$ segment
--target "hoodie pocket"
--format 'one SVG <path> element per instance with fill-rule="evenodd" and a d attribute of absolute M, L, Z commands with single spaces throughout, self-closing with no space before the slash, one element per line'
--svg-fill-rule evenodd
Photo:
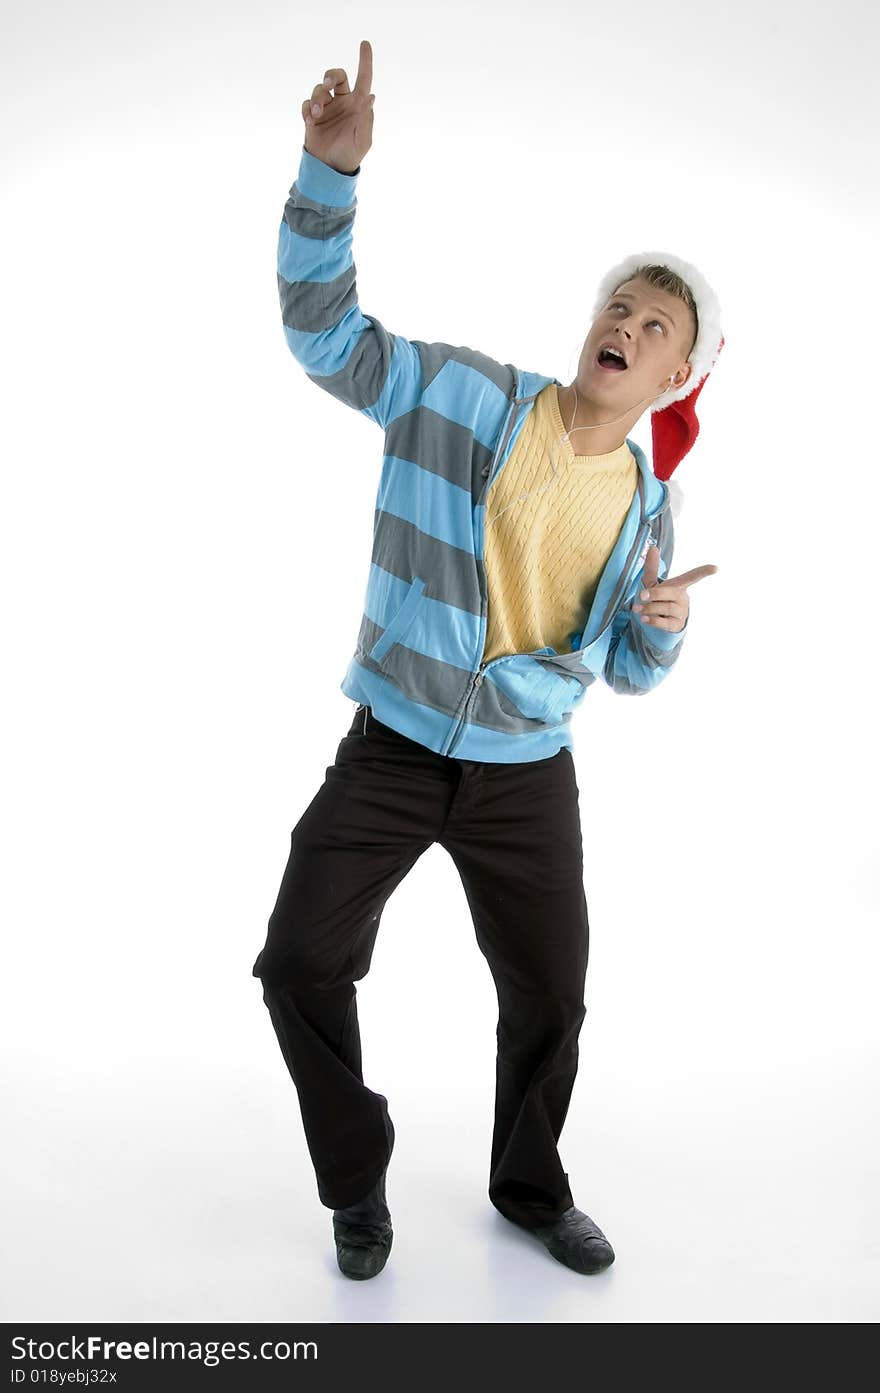
<path fill-rule="evenodd" d="M 594 678 L 582 667 L 580 653 L 556 656 L 555 667 L 537 661 L 535 655 L 522 653 L 505 658 L 488 667 L 487 676 L 524 718 L 552 726 L 560 724 L 566 713 L 578 704 L 586 687 Z"/>
<path fill-rule="evenodd" d="M 576 678 L 546 669 L 541 673 L 541 680 L 535 680 L 528 705 L 529 709 L 526 714 L 548 725 L 554 726 L 562 722 L 564 715 L 576 705 L 583 691 L 583 686 Z"/>
<path fill-rule="evenodd" d="M 370 658 L 381 663 L 390 648 L 402 639 L 412 623 L 421 602 L 425 584 L 425 579 L 415 577 L 411 582 L 403 602 L 369 652 Z"/>

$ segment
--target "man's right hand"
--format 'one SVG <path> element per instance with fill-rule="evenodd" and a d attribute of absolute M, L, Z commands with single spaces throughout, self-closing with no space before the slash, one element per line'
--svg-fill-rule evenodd
<path fill-rule="evenodd" d="M 356 171 L 372 143 L 374 97 L 370 92 L 372 80 L 372 50 L 369 41 L 363 40 L 360 44 L 358 73 L 354 89 L 350 89 L 345 70 L 340 68 L 326 70 L 323 82 L 316 85 L 310 98 L 301 103 L 305 125 L 304 145 L 307 152 L 343 174 L 351 174 Z"/>

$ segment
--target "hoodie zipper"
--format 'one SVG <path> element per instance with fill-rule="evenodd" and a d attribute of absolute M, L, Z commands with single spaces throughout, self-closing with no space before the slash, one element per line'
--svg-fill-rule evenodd
<path fill-rule="evenodd" d="M 590 644 L 596 642 L 616 616 L 617 609 L 628 589 L 636 569 L 644 560 L 652 540 L 652 529 L 655 516 L 646 518 L 640 523 L 634 543 L 622 570 L 621 577 L 606 610 L 606 617 L 597 634 Z"/>
<path fill-rule="evenodd" d="M 492 458 L 483 495 L 485 499 L 492 482 L 494 467 L 503 452 L 512 431 L 516 413 L 518 382 L 517 377 L 511 389 L 506 427 L 502 432 L 503 437 Z M 466 696 L 461 715 L 453 733 L 446 746 L 445 754 L 451 754 L 453 748 L 460 741 L 468 710 L 475 694 L 482 682 L 485 668 L 491 664 L 484 665 L 480 663 Z M 486 589 L 486 580 L 485 569 L 480 561 L 481 572 L 480 579 L 482 591 Z M 485 634 L 480 656 L 485 650 Z M 482 598 L 487 600 L 487 594 Z"/>

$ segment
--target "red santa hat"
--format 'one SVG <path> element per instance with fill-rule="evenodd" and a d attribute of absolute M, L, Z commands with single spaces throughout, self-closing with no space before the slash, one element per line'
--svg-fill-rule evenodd
<path fill-rule="evenodd" d="M 662 265 L 677 273 L 685 282 L 693 295 L 697 310 L 697 336 L 687 361 L 692 364 L 692 371 L 686 383 L 662 394 L 651 405 L 653 469 L 656 477 L 667 482 L 682 459 L 692 447 L 699 433 L 699 424 L 694 407 L 709 373 L 717 360 L 724 343 L 720 320 L 720 304 L 716 295 L 704 277 L 695 266 L 670 253 L 654 251 L 631 255 L 607 272 L 600 282 L 593 312 L 594 318 L 601 312 L 611 295 L 625 282 L 636 277 L 640 268 L 652 265 Z M 674 486 L 669 491 L 681 494 Z"/>

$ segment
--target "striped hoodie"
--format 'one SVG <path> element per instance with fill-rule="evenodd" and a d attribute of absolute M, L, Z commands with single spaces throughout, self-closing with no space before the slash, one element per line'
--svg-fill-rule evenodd
<path fill-rule="evenodd" d="M 503 364 L 469 347 L 405 339 L 359 309 L 352 245 L 359 168 L 351 176 L 338 172 L 302 148 L 299 171 L 285 206 L 278 242 L 277 276 L 286 344 L 312 381 L 383 428 L 384 454 L 375 507 L 372 555 L 356 648 L 340 686 L 349 699 L 369 705 L 378 720 L 439 754 L 488 762 L 535 761 L 573 747 L 570 720 L 590 685 L 600 677 L 618 693 L 644 694 L 664 679 L 680 653 L 683 634 L 648 627 L 628 608 L 638 594 L 646 551 L 653 542 L 660 548 L 659 579 L 670 573 L 674 538 L 668 486 L 656 477 L 639 445 L 627 439 L 639 466 L 637 489 L 580 631 L 567 654 L 550 647 L 483 660 L 489 603 L 483 555 L 486 493 L 504 466 L 541 389 L 558 379 Z"/>

